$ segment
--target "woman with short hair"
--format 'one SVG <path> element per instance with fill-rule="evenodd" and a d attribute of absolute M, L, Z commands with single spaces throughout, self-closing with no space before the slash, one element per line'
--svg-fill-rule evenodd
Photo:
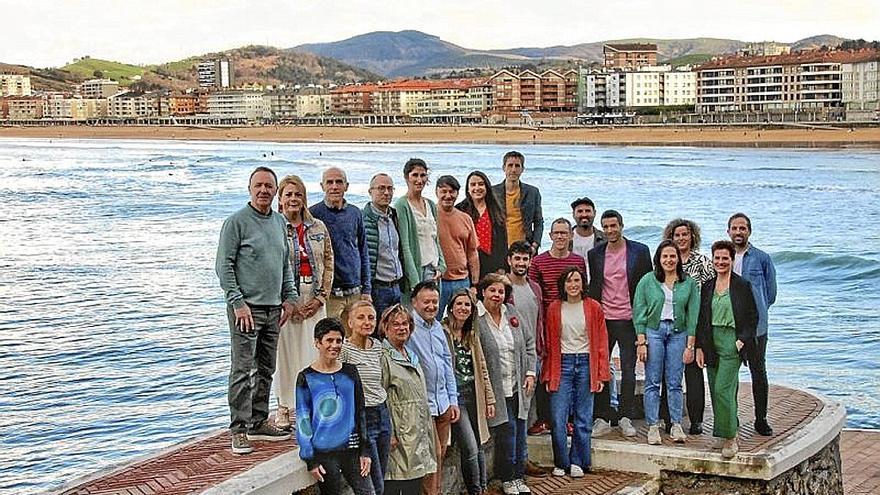
<path fill-rule="evenodd" d="M 733 458 L 738 451 L 737 436 L 739 423 L 737 398 L 740 366 L 746 359 L 755 344 L 758 315 L 750 283 L 732 271 L 735 249 L 731 241 L 716 241 L 712 246 L 713 264 L 717 275 L 702 285 L 700 311 L 697 329 L 697 362 L 700 367 L 707 367 L 710 392 L 713 409 L 713 436 L 719 440 L 714 447 L 721 447 L 723 458 Z"/>
<path fill-rule="evenodd" d="M 524 332 L 516 309 L 508 303 L 512 292 L 511 282 L 505 275 L 490 273 L 483 277 L 478 285 L 477 292 L 480 301 L 477 305 L 480 337 L 493 391 L 499 404 L 496 408 L 495 417 L 487 419 L 491 434 L 495 439 L 495 474 L 502 480 L 504 494 L 530 493 L 524 479 L 526 456 L 526 423 L 531 398 L 534 394 L 536 361 L 535 336 L 528 332 Z"/>
<path fill-rule="evenodd" d="M 301 178 L 295 175 L 288 175 L 281 180 L 278 187 L 278 208 L 287 220 L 287 235 L 290 248 L 290 263 L 299 296 L 292 315 L 280 330 L 277 345 L 277 362 L 273 385 L 275 395 L 278 401 L 278 409 L 275 416 L 275 426 L 282 429 L 290 429 L 294 421 L 290 414 L 295 411 L 295 378 L 298 372 L 315 359 L 317 355 L 313 340 L 314 325 L 326 315 L 326 297 L 331 288 L 334 271 L 334 255 L 328 230 L 322 221 L 314 218 L 308 209 L 306 188 Z"/>
<path fill-rule="evenodd" d="M 420 367 L 417 354 L 408 350 L 406 346 L 414 327 L 411 314 L 401 304 L 395 304 L 384 310 L 379 324 L 380 334 L 384 335 L 382 367 L 383 385 L 387 392 L 387 402 L 392 420 L 392 438 L 388 469 L 385 474 L 385 495 L 410 495 L 420 493 L 424 475 L 436 472 L 437 467 L 434 434 L 434 424 L 428 404 L 424 375 Z"/>

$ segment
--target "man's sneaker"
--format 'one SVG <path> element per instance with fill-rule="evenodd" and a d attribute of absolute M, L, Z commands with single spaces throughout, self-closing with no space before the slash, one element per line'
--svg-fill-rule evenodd
<path fill-rule="evenodd" d="M 754 423 L 755 431 L 763 436 L 773 436 L 773 430 L 765 418 L 762 420 L 756 420 Z"/>
<path fill-rule="evenodd" d="M 648 430 L 647 437 L 647 443 L 650 445 L 661 445 L 662 441 L 659 428 L 659 425 L 650 425 Z"/>
<path fill-rule="evenodd" d="M 558 467 L 554 467 L 552 471 L 552 476 L 557 477 L 562 477 L 566 474 L 564 469 Z"/>
<path fill-rule="evenodd" d="M 291 439 L 291 432 L 286 432 L 272 425 L 267 422 L 263 422 L 259 427 L 248 431 L 247 435 L 247 439 L 253 441 L 281 441 Z"/>
<path fill-rule="evenodd" d="M 670 432 L 670 436 L 674 442 L 679 443 L 683 443 L 686 441 L 687 437 L 684 432 L 680 424 L 673 424 Z"/>
<path fill-rule="evenodd" d="M 592 438 L 596 438 L 604 436 L 612 432 L 612 428 L 610 424 L 606 421 L 598 417 L 594 422 L 591 434 Z"/>
<path fill-rule="evenodd" d="M 570 476 L 573 478 L 580 478 L 584 477 L 584 472 L 580 466 L 573 464 L 572 464 L 570 468 Z"/>
<path fill-rule="evenodd" d="M 232 433 L 231 449 L 234 454 L 248 454 L 253 452 L 253 449 L 249 441 L 246 433 L 240 432 L 238 433 Z"/>
<path fill-rule="evenodd" d="M 502 485 L 503 489 L 503 493 L 506 495 L 519 495 L 519 490 L 516 481 L 505 481 Z"/>
<path fill-rule="evenodd" d="M 528 435 L 533 436 L 542 435 L 550 433 L 550 426 L 546 421 L 538 420 L 527 430 Z"/>
<path fill-rule="evenodd" d="M 527 494 L 532 493 L 530 489 L 525 483 L 523 479 L 516 479 L 514 481 L 518 490 L 519 495 L 520 494 Z"/>
<path fill-rule="evenodd" d="M 702 424 L 697 422 L 692 422 L 689 429 L 689 433 L 692 435 L 702 435 L 703 431 Z"/>
<path fill-rule="evenodd" d="M 629 418 L 624 417 L 619 420 L 619 426 L 622 434 L 626 437 L 633 437 L 637 435 L 637 430 L 633 427 Z"/>
<path fill-rule="evenodd" d="M 283 406 L 279 406 L 276 412 L 275 416 L 274 423 L 276 427 L 282 430 L 290 430 L 291 426 L 290 409 Z"/>

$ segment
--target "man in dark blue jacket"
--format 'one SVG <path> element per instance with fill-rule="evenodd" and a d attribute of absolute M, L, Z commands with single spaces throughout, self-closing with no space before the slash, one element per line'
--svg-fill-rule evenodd
<path fill-rule="evenodd" d="M 636 436 L 636 431 L 631 422 L 636 413 L 635 392 L 636 335 L 632 317 L 632 302 L 637 284 L 644 275 L 652 271 L 652 263 L 649 249 L 646 245 L 624 238 L 622 215 L 614 210 L 606 210 L 601 217 L 601 225 L 607 241 L 588 251 L 589 283 L 589 295 L 601 303 L 606 320 L 610 356 L 615 344 L 619 345 L 621 370 L 622 374 L 619 411 L 615 413 L 610 406 L 610 387 L 606 387 L 595 399 L 593 436 L 600 436 L 608 433 L 612 422 L 617 421 L 622 433 L 628 437 Z"/>

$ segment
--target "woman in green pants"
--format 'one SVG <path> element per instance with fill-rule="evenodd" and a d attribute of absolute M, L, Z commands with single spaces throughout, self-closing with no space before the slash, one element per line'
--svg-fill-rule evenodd
<path fill-rule="evenodd" d="M 738 426 L 737 407 L 738 377 L 740 366 L 748 354 L 748 349 L 755 345 L 757 318 L 757 310 L 749 282 L 732 272 L 735 249 L 731 241 L 716 241 L 712 246 L 712 259 L 717 275 L 703 284 L 701 294 L 701 303 L 697 331 L 697 362 L 700 367 L 708 367 L 708 378 L 714 417 L 713 435 L 720 440 L 723 458 L 733 458 L 738 451 L 737 436 Z"/>

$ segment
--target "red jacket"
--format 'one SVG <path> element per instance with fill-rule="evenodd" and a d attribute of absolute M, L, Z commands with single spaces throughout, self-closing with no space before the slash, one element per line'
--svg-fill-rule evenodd
<path fill-rule="evenodd" d="M 599 392 L 599 382 L 607 382 L 611 380 L 609 362 L 608 338 L 604 315 L 598 302 L 588 297 L 583 300 L 583 306 L 589 341 L 590 386 L 591 392 Z M 546 327 L 545 356 L 542 362 L 542 371 L 541 382 L 546 383 L 548 392 L 556 392 L 559 388 L 561 372 L 561 330 L 562 322 L 561 307 L 562 301 L 557 300 L 550 304 L 545 315 Z"/>

